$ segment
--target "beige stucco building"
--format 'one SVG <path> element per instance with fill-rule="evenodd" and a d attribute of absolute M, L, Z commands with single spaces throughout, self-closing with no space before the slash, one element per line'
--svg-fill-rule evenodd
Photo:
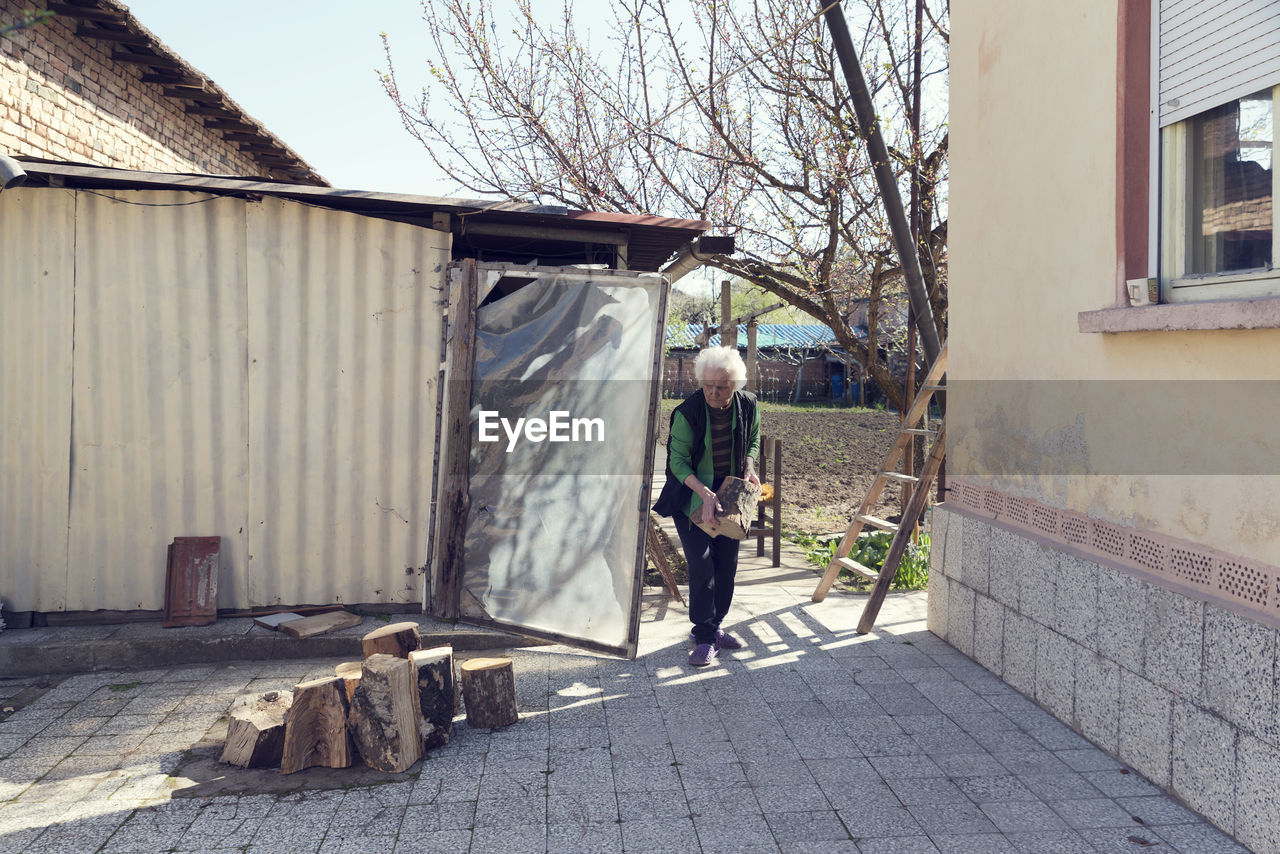
<path fill-rule="evenodd" d="M 1081 732 L 1256 851 L 1280 851 L 1280 721 L 1277 717 L 1277 633 L 1280 617 L 1280 279 L 1274 232 L 1272 143 L 1280 82 L 1280 7 L 1263 1 L 1222 4 L 1122 0 L 1082 3 L 964 0 L 953 5 L 951 51 L 951 280 L 948 499 L 936 508 L 929 627 Z"/>

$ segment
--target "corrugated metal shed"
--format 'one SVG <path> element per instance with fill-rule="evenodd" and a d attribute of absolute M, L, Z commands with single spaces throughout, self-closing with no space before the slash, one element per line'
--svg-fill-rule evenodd
<path fill-rule="evenodd" d="M 218 606 L 241 609 L 276 603 L 418 602 L 428 534 L 440 344 L 442 271 L 449 261 L 449 235 L 410 225 L 273 199 L 257 201 L 182 191 L 102 192 L 18 188 L 0 194 L 0 243 L 7 265 L 0 283 L 1 389 L 5 428 L 0 439 L 0 565 L 5 569 L 0 593 L 16 611 L 158 610 L 162 607 L 166 546 L 175 536 L 220 535 L 223 539 Z"/>
<path fill-rule="evenodd" d="M 597 239 L 606 246 L 632 241 L 652 268 L 700 233 L 706 223 L 612 214 L 591 215 L 530 206 L 360 193 L 247 180 L 141 173 L 30 161 L 31 184 L 0 193 L 0 514 L 0 592 L 8 609 L 22 611 L 161 610 L 167 547 L 176 536 L 221 536 L 218 607 L 420 601 L 431 526 L 446 270 L 458 251 L 459 231 L 431 229 L 435 215 L 525 229 L 539 248 Z"/>
<path fill-rule="evenodd" d="M 817 324 L 808 325 L 796 324 L 758 324 L 757 348 L 809 348 L 834 345 L 836 341 L 833 331 L 828 326 Z M 669 348 L 690 349 L 695 348 L 697 336 L 705 329 L 699 325 L 668 325 L 666 332 L 666 343 Z M 740 327 L 737 340 L 740 349 L 746 347 L 746 329 Z M 720 336 L 716 334 L 710 337 L 708 346 L 720 346 Z"/>

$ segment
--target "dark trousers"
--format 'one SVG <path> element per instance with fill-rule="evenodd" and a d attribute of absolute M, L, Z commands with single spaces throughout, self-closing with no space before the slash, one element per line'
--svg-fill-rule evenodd
<path fill-rule="evenodd" d="M 740 541 L 729 537 L 711 537 L 694 524 L 682 513 L 678 512 L 672 517 L 681 542 L 688 567 L 689 609 L 695 641 L 700 644 L 713 644 L 722 621 L 728 613 L 732 601 Z"/>

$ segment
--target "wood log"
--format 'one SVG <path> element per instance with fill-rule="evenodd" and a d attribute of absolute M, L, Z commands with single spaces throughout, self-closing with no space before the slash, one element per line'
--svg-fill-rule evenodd
<path fill-rule="evenodd" d="M 293 699 L 292 691 L 272 691 L 264 694 L 245 695 L 236 698 L 231 708 L 229 725 L 220 761 L 245 768 L 275 767 L 280 765 L 283 753 L 285 736 L 285 721 Z"/>
<path fill-rule="evenodd" d="M 348 728 L 366 765 L 381 771 L 404 772 L 422 757 L 421 716 L 413 667 L 408 659 L 377 652 L 364 660 L 362 677 L 353 695 L 348 716 Z"/>
<path fill-rule="evenodd" d="M 447 743 L 451 737 L 458 703 L 458 691 L 453 672 L 453 651 L 451 645 L 410 652 L 409 659 L 415 670 L 420 709 L 425 725 L 422 730 L 424 751 Z"/>
<path fill-rule="evenodd" d="M 334 768 L 350 767 L 356 759 L 354 747 L 346 725 L 348 706 L 343 680 L 335 676 L 297 684 L 293 692 L 293 702 L 286 719 L 284 747 L 281 763 L 282 773 L 288 774 L 315 766 Z"/>
<path fill-rule="evenodd" d="M 362 640 L 363 654 L 366 659 L 375 654 L 385 654 L 407 659 L 410 652 L 419 649 L 421 645 L 419 627 L 416 622 L 406 621 L 387 625 L 366 634 Z"/>
<path fill-rule="evenodd" d="M 516 723 L 519 717 L 517 707 L 512 660 L 505 658 L 477 658 L 462 663 L 460 667 L 460 678 L 468 725 L 477 728 L 490 728 L 501 727 Z"/>
<path fill-rule="evenodd" d="M 730 476 L 725 478 L 715 497 L 722 509 L 716 515 L 716 523 L 712 525 L 704 524 L 700 518 L 701 508 L 694 512 L 693 522 L 710 536 L 724 536 L 740 540 L 746 538 L 756 511 L 760 493 L 760 486 L 737 477 Z"/>
<path fill-rule="evenodd" d="M 335 666 L 335 674 L 344 680 L 345 687 L 345 691 L 348 701 L 352 699 L 354 692 L 360 681 L 362 674 L 362 661 L 356 661 L 352 662 L 344 662 Z"/>

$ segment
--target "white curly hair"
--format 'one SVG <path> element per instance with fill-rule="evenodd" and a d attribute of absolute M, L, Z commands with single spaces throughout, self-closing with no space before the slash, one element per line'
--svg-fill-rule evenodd
<path fill-rule="evenodd" d="M 707 347 L 699 352 L 694 363 L 694 374 L 700 384 L 703 380 L 705 372 L 711 368 L 727 370 L 729 379 L 733 382 L 735 391 L 742 389 L 746 383 L 747 376 L 745 363 L 735 347 Z"/>

